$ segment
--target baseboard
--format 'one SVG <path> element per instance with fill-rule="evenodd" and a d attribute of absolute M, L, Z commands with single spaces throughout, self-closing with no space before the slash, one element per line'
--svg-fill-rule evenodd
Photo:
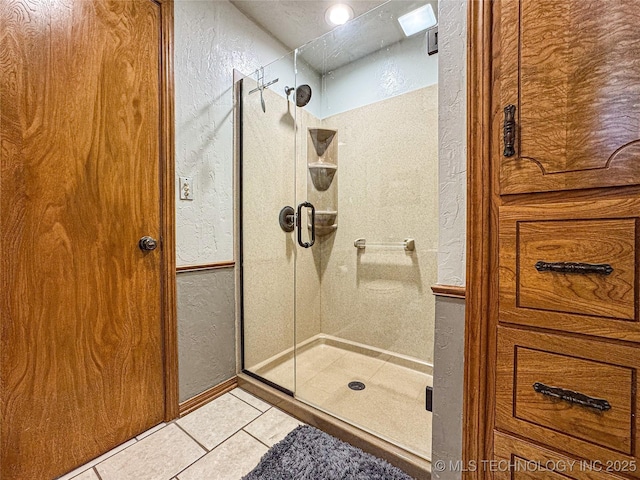
<path fill-rule="evenodd" d="M 201 393 L 179 404 L 179 417 L 182 417 L 206 404 L 207 403 L 237 387 L 238 383 L 237 377 L 234 377 L 228 380 L 208 389 Z"/>

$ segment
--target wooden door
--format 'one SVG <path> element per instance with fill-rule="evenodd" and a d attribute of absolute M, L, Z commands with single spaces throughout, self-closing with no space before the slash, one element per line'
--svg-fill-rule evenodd
<path fill-rule="evenodd" d="M 95 457 L 163 420 L 165 408 L 162 315 L 162 251 L 141 251 L 137 242 L 145 235 L 161 240 L 161 160 L 163 154 L 162 4 L 149 0 L 4 0 L 0 7 L 0 145 L 2 158 L 0 174 L 1 344 L 1 479 L 51 479 Z"/>
<path fill-rule="evenodd" d="M 494 130 L 496 137 L 494 157 L 499 168 L 500 194 L 579 189 L 640 184 L 640 27 L 640 9 L 637 1 L 610 0 L 606 2 L 541 0 L 500 0 L 496 10 L 497 44 L 494 68 L 496 95 Z M 515 107 L 512 141 L 514 148 L 512 152 L 507 152 L 503 122 L 508 118 L 504 110 L 509 104 Z"/>

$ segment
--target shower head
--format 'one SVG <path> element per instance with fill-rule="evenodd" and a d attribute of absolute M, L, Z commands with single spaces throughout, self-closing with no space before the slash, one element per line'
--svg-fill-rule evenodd
<path fill-rule="evenodd" d="M 307 105 L 311 99 L 312 93 L 311 86 L 304 84 L 296 88 L 285 86 L 285 92 L 288 98 L 295 89 L 295 99 L 297 107 L 303 107 Z"/>
<path fill-rule="evenodd" d="M 306 106 L 309 102 L 312 95 L 312 91 L 310 86 L 306 84 L 298 86 L 295 94 L 296 104 L 298 107 L 302 107 Z"/>

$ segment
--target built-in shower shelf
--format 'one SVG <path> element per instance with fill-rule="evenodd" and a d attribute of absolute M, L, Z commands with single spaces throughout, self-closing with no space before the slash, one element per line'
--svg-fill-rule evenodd
<path fill-rule="evenodd" d="M 337 218 L 338 212 L 334 210 L 315 210 L 315 231 L 317 236 L 324 236 L 328 235 L 333 232 L 337 230 L 337 224 L 335 223 Z M 311 229 L 311 225 L 310 221 L 308 223 L 308 228 Z M 309 220 L 311 216 L 311 212 L 308 213 Z"/>
<path fill-rule="evenodd" d="M 326 191 L 330 187 L 338 167 L 336 164 L 325 162 L 316 162 L 308 165 L 312 181 L 316 189 L 320 191 Z"/>
<path fill-rule="evenodd" d="M 337 132 L 336 130 L 323 129 L 315 128 L 309 128 L 308 130 L 314 146 L 316 153 L 318 157 L 322 157 L 325 153 L 335 136 Z"/>
<path fill-rule="evenodd" d="M 322 226 L 324 225 L 317 225 L 316 223 L 315 232 L 316 236 L 325 236 L 330 234 L 337 230 L 338 227 L 337 224 Z M 311 229 L 311 224 L 308 224 L 308 228 Z"/>
<path fill-rule="evenodd" d="M 333 210 L 315 210 L 315 219 L 316 229 L 320 226 L 331 226 L 335 223 L 337 216 L 338 212 Z M 308 216 L 311 217 L 311 213 L 309 210 Z"/>

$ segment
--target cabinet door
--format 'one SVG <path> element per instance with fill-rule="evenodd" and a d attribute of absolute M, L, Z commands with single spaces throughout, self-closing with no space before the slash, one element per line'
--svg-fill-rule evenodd
<path fill-rule="evenodd" d="M 640 27 L 640 2 L 625 0 L 609 0 L 605 3 L 579 0 L 502 0 L 496 3 L 497 54 L 494 61 L 495 95 L 495 157 L 499 163 L 500 189 L 502 194 L 565 190 L 640 184 Z M 508 116 L 505 107 L 515 106 L 512 131 L 513 151 L 507 152 L 508 128 L 504 123 Z"/>

